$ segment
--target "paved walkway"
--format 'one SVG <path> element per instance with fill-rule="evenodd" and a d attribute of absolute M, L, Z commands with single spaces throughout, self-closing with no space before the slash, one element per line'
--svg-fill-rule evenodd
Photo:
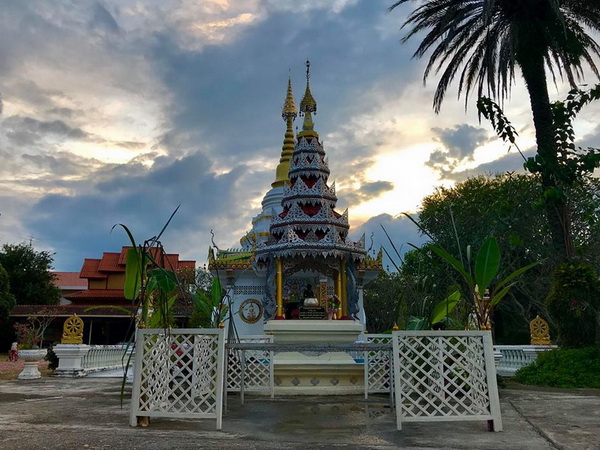
<path fill-rule="evenodd" d="M 120 407 L 120 380 L 106 378 L 76 379 L 43 378 L 28 382 L 12 380 L 0 381 L 0 448 L 15 449 L 98 449 L 103 448 L 152 450 L 205 448 L 218 449 L 300 449 L 359 448 L 378 449 L 401 448 L 424 449 L 526 449 L 600 449 L 600 390 L 529 390 L 503 389 L 500 395 L 505 432 L 497 433 L 486 432 L 485 422 L 470 422 L 405 424 L 402 431 L 395 430 L 395 418 L 385 397 L 372 398 L 367 402 L 358 396 L 334 397 L 282 397 L 273 399 L 248 396 L 245 407 L 240 405 L 237 396 L 231 396 L 222 431 L 216 431 L 214 420 L 184 420 L 154 419 L 148 428 L 131 428 L 128 424 L 128 400 Z"/>

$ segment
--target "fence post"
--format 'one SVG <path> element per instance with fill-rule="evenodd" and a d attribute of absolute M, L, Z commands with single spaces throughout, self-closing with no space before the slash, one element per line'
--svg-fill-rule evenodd
<path fill-rule="evenodd" d="M 497 383 L 494 355 L 491 332 L 489 331 L 483 334 L 483 343 L 485 359 L 485 368 L 489 392 L 490 408 L 490 412 L 492 419 L 489 423 L 491 422 L 493 426 L 491 431 L 501 432 L 503 428 L 502 426 L 501 413 Z"/>

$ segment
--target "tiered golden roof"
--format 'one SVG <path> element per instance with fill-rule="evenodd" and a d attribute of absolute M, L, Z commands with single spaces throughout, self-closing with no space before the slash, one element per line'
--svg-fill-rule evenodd
<path fill-rule="evenodd" d="M 254 258 L 254 251 L 232 250 L 219 250 L 216 256 L 213 249 L 209 247 L 209 270 L 238 270 L 251 269 Z"/>
<path fill-rule="evenodd" d="M 357 270 L 383 270 L 383 250 L 380 248 L 379 252 L 375 258 L 371 257 L 368 255 L 361 261 L 357 265 Z"/>

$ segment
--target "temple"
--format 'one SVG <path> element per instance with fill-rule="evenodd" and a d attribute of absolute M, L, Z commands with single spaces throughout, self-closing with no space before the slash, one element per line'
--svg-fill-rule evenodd
<path fill-rule="evenodd" d="M 302 130 L 295 136 L 293 126 L 298 113 L 293 95 L 291 79 L 289 79 L 282 114 L 286 127 L 280 159 L 271 188 L 262 199 L 262 211 L 252 219 L 252 227 L 240 241 L 242 249 L 209 251 L 209 271 L 220 278 L 229 293 L 236 331 L 240 335 L 261 335 L 266 331 L 274 334 L 281 328 L 288 328 L 295 322 L 296 327 L 307 328 L 308 324 L 317 325 L 318 329 L 350 326 L 364 332 L 363 286 L 377 276 L 382 267 L 382 253 L 370 257 L 365 249 L 364 236 L 356 243 L 348 239 L 349 230 L 348 211 L 336 212 L 337 197 L 334 183 L 329 184 L 330 171 L 325 151 L 314 125 L 317 105 L 310 88 L 310 62 L 306 62 L 306 89 L 299 108 L 299 115 L 303 119 Z M 339 324 L 317 322 L 326 319 L 338 319 Z"/>

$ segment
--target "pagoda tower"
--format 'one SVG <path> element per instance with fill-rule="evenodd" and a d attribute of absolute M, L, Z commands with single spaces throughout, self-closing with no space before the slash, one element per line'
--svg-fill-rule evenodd
<path fill-rule="evenodd" d="M 297 112 L 292 89 L 291 76 L 288 76 L 288 83 L 287 92 L 281 115 L 286 124 L 286 129 L 279 163 L 276 169 L 276 175 L 275 180 L 271 184 L 271 188 L 264 197 L 262 201 L 262 211 L 252 219 L 252 228 L 240 241 L 243 249 L 249 251 L 266 242 L 269 237 L 270 220 L 282 210 L 281 203 L 284 192 L 284 186 L 289 180 L 288 175 L 290 164 L 290 160 L 294 151 L 294 138 L 293 123 L 297 116 Z"/>
<path fill-rule="evenodd" d="M 356 278 L 356 265 L 365 259 L 364 237 L 358 242 L 348 241 L 349 222 L 347 210 L 342 213 L 336 211 L 337 198 L 334 184 L 328 185 L 330 172 L 326 155 L 318 134 L 314 127 L 313 114 L 317 113 L 317 104 L 310 90 L 310 62 L 306 61 L 306 89 L 300 105 L 300 114 L 303 118 L 302 132 L 298 133 L 296 144 L 289 163 L 288 182 L 283 185 L 282 212 L 272 217 L 267 241 L 257 245 L 255 255 L 257 265 L 267 267 L 274 264 L 276 272 L 276 318 L 284 319 L 284 279 L 298 272 L 313 272 L 319 275 L 319 304 L 325 308 L 329 301 L 328 284 L 333 284 L 333 294 L 337 297 L 338 317 L 348 318 L 357 311 L 353 290 Z"/>
<path fill-rule="evenodd" d="M 310 62 L 306 62 L 306 88 L 299 108 L 303 123 L 301 131 L 294 135 L 294 122 L 299 113 L 293 96 L 291 77 L 288 78 L 287 90 L 281 113 L 285 126 L 285 133 L 273 182 L 263 198 L 261 211 L 252 219 L 252 228 L 240 239 L 241 249 L 209 249 L 209 269 L 213 275 L 219 277 L 230 298 L 234 324 L 239 336 L 264 334 L 269 324 L 301 326 L 313 320 L 289 320 L 284 323 L 271 319 L 304 319 L 297 314 L 306 304 L 307 292 L 312 292 L 310 299 L 317 302 L 314 309 L 330 310 L 333 304 L 337 306 L 336 318 L 356 319 L 356 324 L 341 320 L 337 327 L 364 325 L 363 286 L 376 277 L 382 267 L 382 252 L 375 257 L 367 256 L 364 247 L 364 236 L 358 243 L 348 240 L 349 225 L 347 211 L 341 213 L 336 210 L 337 198 L 334 184 L 329 184 L 330 171 L 324 148 L 314 127 L 313 117 L 317 111 L 317 104 L 310 90 Z M 337 328 L 330 322 L 321 324 L 321 328 Z"/>

